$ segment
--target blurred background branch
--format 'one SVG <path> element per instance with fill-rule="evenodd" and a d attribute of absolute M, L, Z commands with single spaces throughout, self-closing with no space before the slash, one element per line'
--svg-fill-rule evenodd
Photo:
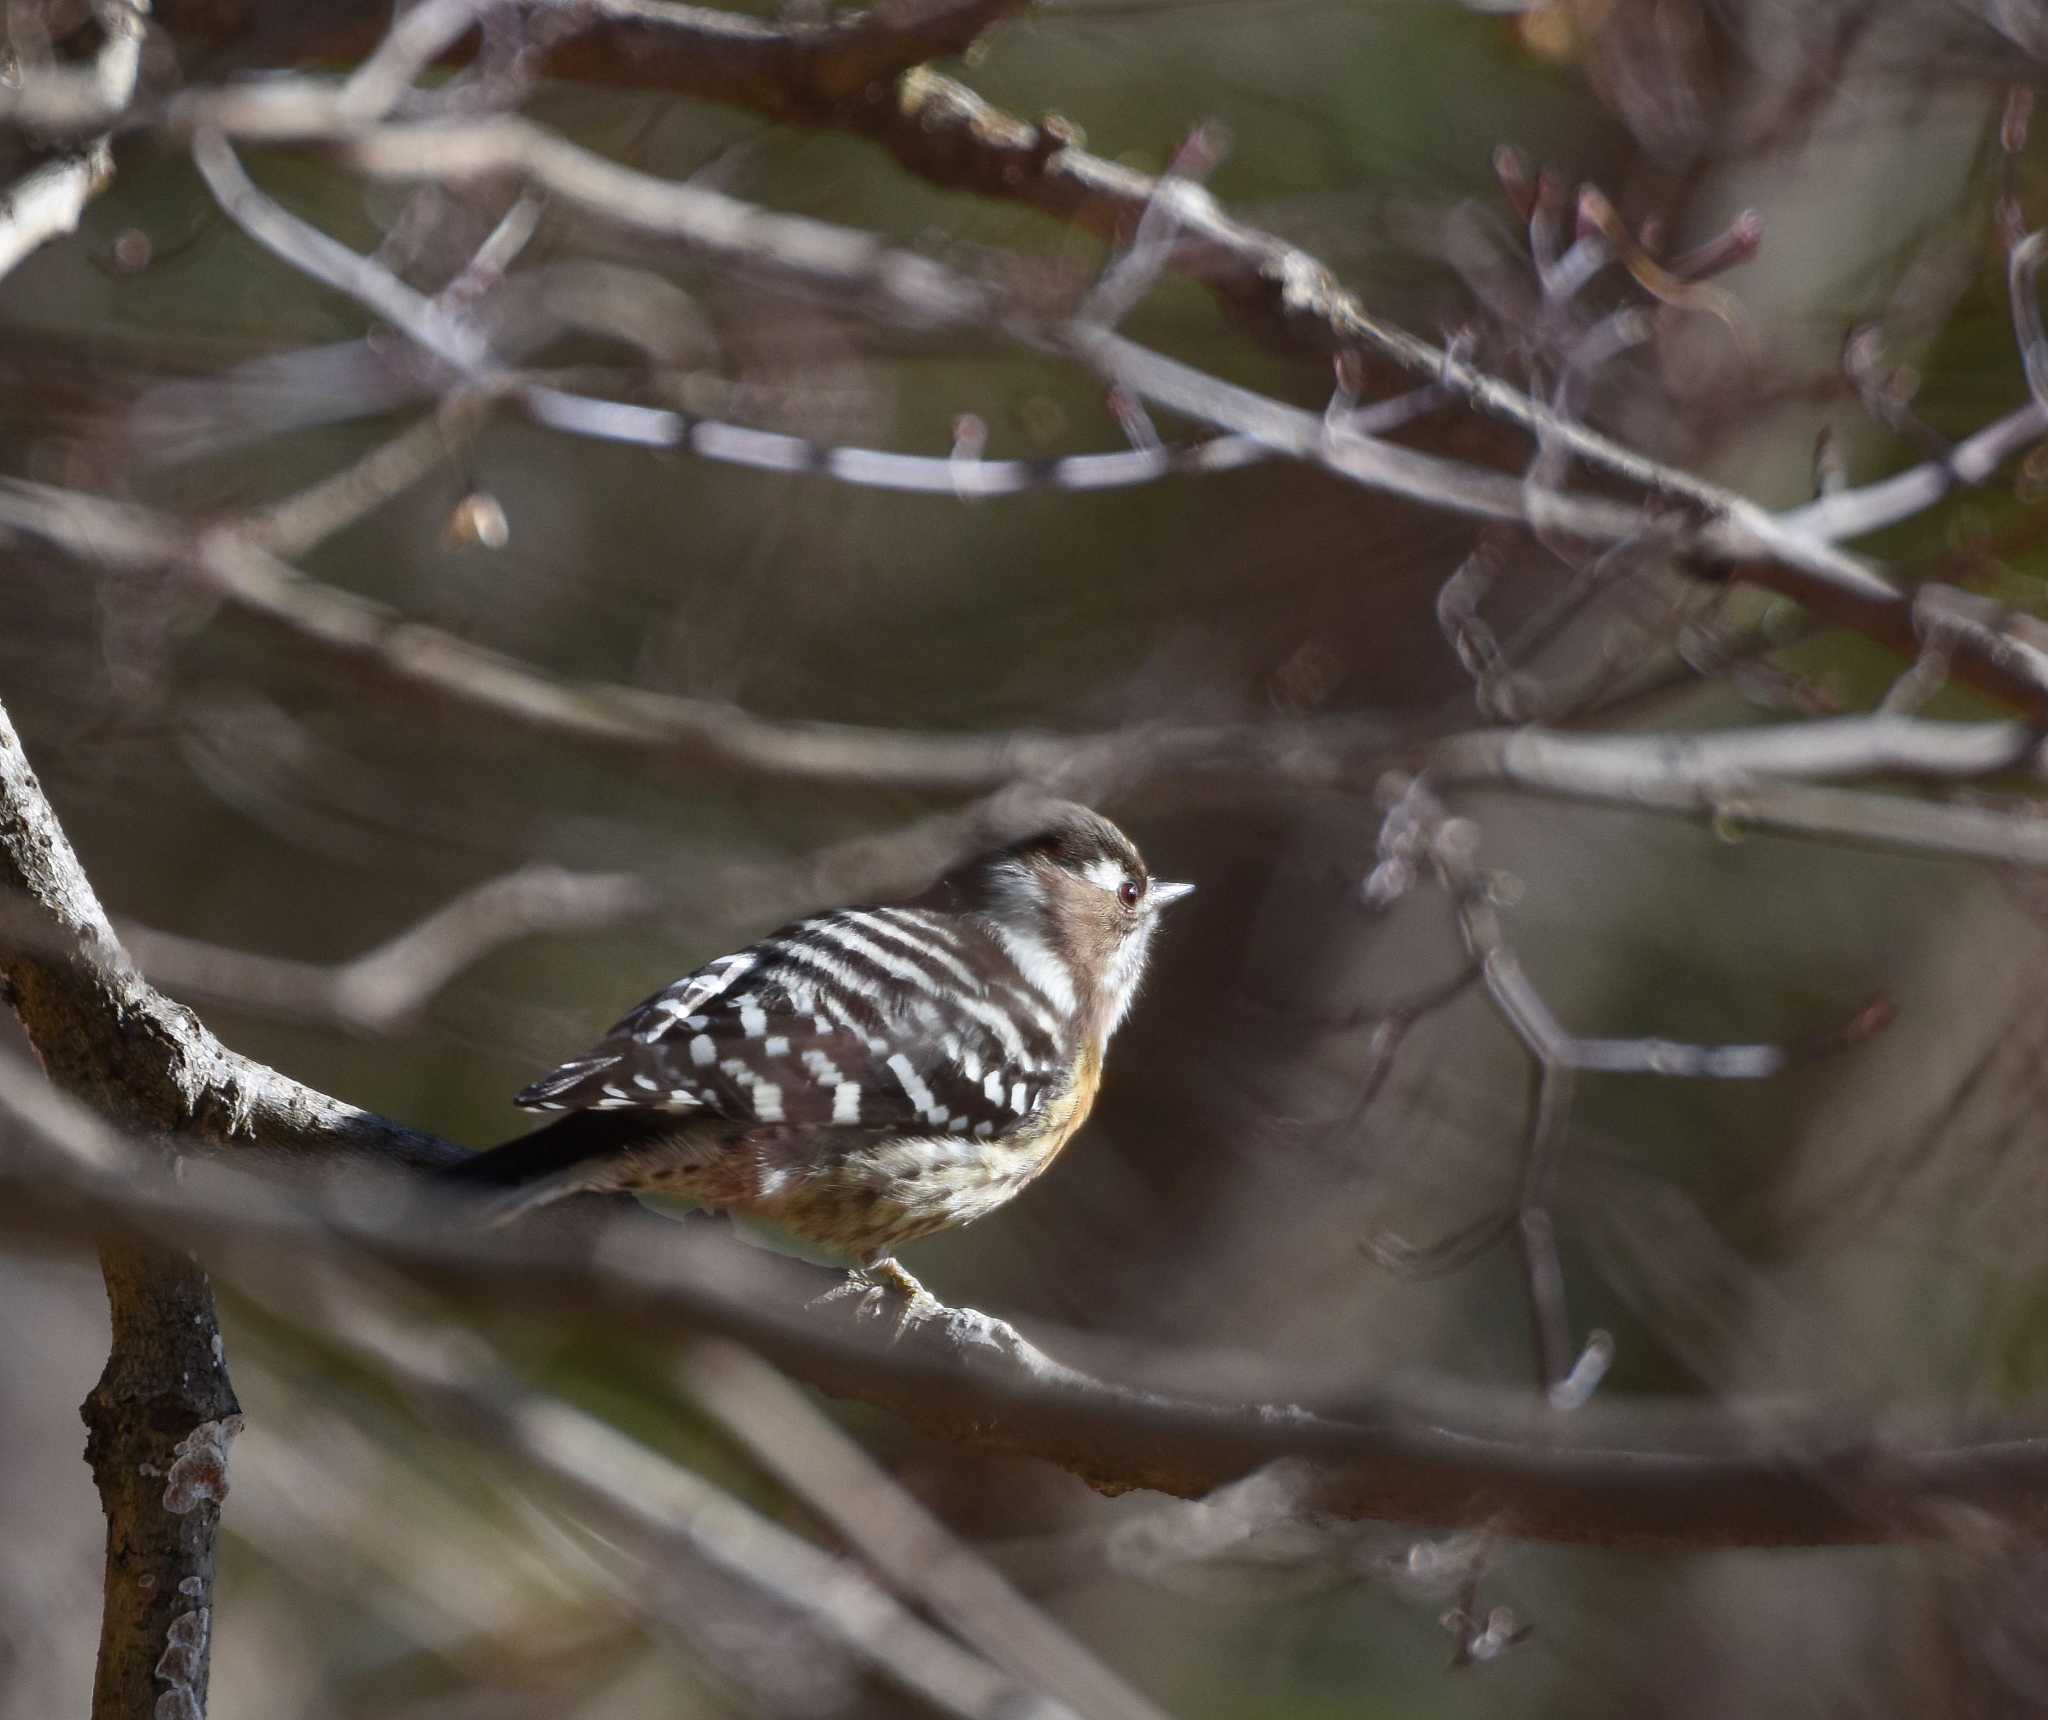
<path fill-rule="evenodd" d="M 2041 1545 L 2043 732 L 2048 676 L 2036 98 L 2048 35 L 2027 7 L 1672 0 L 1361 9 L 1308 0 L 914 0 L 723 11 L 656 1 L 19 0 L 0 17 L 0 680 L 65 826 L 0 718 L 0 980 L 50 1086 L 0 1061 L 11 1347 L 1 1429 L 0 1720 L 76 1705 L 94 1593 L 75 1458 L 47 1412 L 110 1333 L 87 1418 L 108 1527 L 96 1713 L 448 1714 L 1613 1712 L 2026 1711 L 2048 1698 Z M 818 903 L 909 893 L 1049 793 L 1102 801 L 1202 892 L 1126 1031 L 1098 1120 L 1031 1198 L 917 1263 L 960 1304 L 887 1321 L 712 1232 L 602 1205 L 492 1239 L 375 1170 L 437 1164 L 512 1127 L 500 1097 L 675 972 Z M 242 1395 L 252 1493 L 220 1511 Z M 891 1411 L 821 1410 L 790 1379 Z M 91 1243 L 113 1318 L 80 1290 Z"/>

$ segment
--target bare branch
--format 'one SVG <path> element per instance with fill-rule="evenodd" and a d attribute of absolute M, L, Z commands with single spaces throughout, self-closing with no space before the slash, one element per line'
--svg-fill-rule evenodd
<path fill-rule="evenodd" d="M 112 177 L 111 151 L 103 141 L 39 167 L 0 195 L 0 278 L 11 272 L 23 259 L 48 240 L 75 231 L 85 206 Z"/>
<path fill-rule="evenodd" d="M 297 494 L 262 509 L 245 522 L 244 533 L 253 544 L 284 560 L 300 557 L 414 485 L 447 462 L 470 430 L 482 402 L 458 401 L 426 417 L 357 460 Z"/>
<path fill-rule="evenodd" d="M 483 1438 L 503 1448 L 599 1517 L 613 1533 L 641 1552 L 654 1576 L 679 1559 L 703 1563 L 772 1602 L 872 1666 L 903 1690 L 962 1720 L 1080 1720 L 1075 1709 L 1033 1693 L 1037 1679 L 999 1671 L 916 1618 L 863 1573 L 776 1525 L 708 1482 L 586 1412 L 523 1388 L 479 1339 L 422 1338 L 388 1316 L 359 1282 L 332 1298 L 325 1323 L 334 1340 L 398 1383 L 412 1397 L 466 1438 Z M 652 1584 L 645 1599 L 659 1609 L 662 1584 Z"/>
<path fill-rule="evenodd" d="M 92 1720 L 149 1720 L 160 1715 L 204 1716 L 209 1677 L 216 1534 L 227 1490 L 228 1449 L 241 1426 L 241 1411 L 228 1375 L 208 1274 L 185 1252 L 128 1240 L 99 1250 L 111 1315 L 111 1340 L 106 1368 L 81 1409 L 88 1429 L 87 1454 L 106 1521 L 104 1599 L 92 1708 Z M 130 1174 L 150 1175 L 158 1168 L 131 1163 Z"/>
<path fill-rule="evenodd" d="M 1441 788 L 1490 784 L 1643 810 L 1710 818 L 1724 825 L 2029 866 L 2048 865 L 2048 822 L 2028 803 L 2012 811 L 1813 786 L 1810 778 L 1871 776 L 1968 780 L 2009 772 L 2042 773 L 2041 736 L 2032 726 L 2016 723 L 1944 723 L 1880 714 L 1704 735 L 1571 735 L 1534 728 L 1489 731 L 1447 739 L 1428 750 L 1428 776 Z"/>
<path fill-rule="evenodd" d="M 1375 907 L 1391 902 L 1419 882 L 1425 865 L 1450 902 L 1472 972 L 1476 972 L 1497 1015 L 1517 1040 L 1530 1065 L 1517 1194 L 1509 1210 L 1483 1217 L 1443 1240 L 1420 1248 L 1394 1237 L 1369 1238 L 1365 1251 L 1387 1268 L 1413 1276 L 1461 1269 L 1512 1231 L 1520 1245 L 1541 1386 L 1551 1407 L 1578 1409 L 1605 1371 L 1613 1340 L 1597 1330 L 1575 1358 L 1549 1200 L 1565 1144 L 1579 1074 L 1628 1073 L 1692 1079 L 1759 1079 L 1780 1073 L 1798 1059 L 1858 1043 L 1889 1024 L 1891 1011 L 1880 1003 L 1867 1006 L 1846 1026 L 1795 1047 L 1760 1045 L 1676 1045 L 1659 1039 L 1579 1039 L 1563 1024 L 1524 968 L 1504 926 L 1495 878 L 1478 864 L 1479 828 L 1468 819 L 1449 817 L 1427 780 L 1392 778 L 1381 789 L 1388 802 L 1375 863 L 1361 893 Z"/>
<path fill-rule="evenodd" d="M 335 133 L 316 111 L 247 113 L 225 95 L 208 121 L 266 135 L 324 141 L 364 170 L 405 179 L 517 174 L 587 215 L 685 244 L 732 267 L 765 271 L 914 327 L 1007 325 L 1014 337 L 1071 351 L 1135 394 L 1230 432 L 1221 448 L 1250 444 L 1316 464 L 1346 480 L 1477 518 L 1512 522 L 1596 544 L 1658 545 L 1682 563 L 1700 563 L 1779 592 L 1896 649 L 1918 653 L 1907 597 L 1877 570 L 1736 495 L 1641 459 L 1430 348 L 1434 383 L 1481 407 L 1527 405 L 1526 424 L 1544 449 L 1639 483 L 1675 517 L 1658 518 L 1627 504 L 1574 495 L 1355 435 L 1333 434 L 1330 422 L 1206 375 L 1080 319 L 1048 328 L 1010 313 L 991 289 L 928 259 L 888 249 L 872 236 L 813 220 L 768 214 L 712 191 L 669 184 L 604 161 L 520 120 Z M 195 155 L 225 208 L 264 244 L 394 320 L 434 355 L 471 380 L 507 388 L 539 422 L 572 432 L 673 446 L 680 436 L 705 453 L 700 430 L 718 429 L 729 456 L 766 464 L 770 450 L 740 453 L 751 433 L 508 379 L 472 324 L 284 211 L 255 190 L 218 134 L 207 129 L 195 141 Z M 2036 709 L 2048 709 L 2048 651 L 2022 619 L 2009 618 L 1970 646 L 1957 671 L 1977 684 Z M 1183 194 L 1178 218 L 1196 240 L 1222 219 Z M 826 469 L 880 483 L 865 455 L 847 452 L 825 461 Z M 947 462 L 946 489 L 959 491 L 972 463 Z"/>
<path fill-rule="evenodd" d="M 1115 784 L 1199 768 L 1329 781 L 1355 747 L 1384 742 L 1376 725 L 1343 721 L 1320 730 L 1320 740 L 1287 725 L 1117 731 L 1062 736 L 1043 732 L 955 735 L 763 718 L 722 702 L 602 684 L 567 682 L 368 600 L 310 580 L 231 527 L 191 535 L 167 519 L 126 505 L 21 481 L 0 479 L 0 522 L 112 570 L 189 567 L 212 593 L 339 660 L 373 670 L 388 682 L 485 712 L 541 733 L 769 777 L 967 792 L 1024 781 L 1092 795 Z"/>
<path fill-rule="evenodd" d="M 26 759 L 4 710 L 0 710 L 0 892 L 22 896 L 52 936 L 45 940 L 21 940 L 0 926 L 0 984 L 51 1080 L 126 1128 L 151 1136 L 171 1130 L 192 1141 L 219 1144 L 256 1140 L 273 1149 L 432 1164 L 451 1161 L 459 1150 L 314 1091 L 224 1048 L 191 1014 L 147 987 L 122 950 Z"/>
<path fill-rule="evenodd" d="M 1136 230 L 1158 197 L 1158 180 L 1088 154 L 1058 122 L 1022 122 L 913 60 L 893 59 L 894 90 L 863 77 L 794 71 L 778 56 L 809 53 L 828 63 L 845 50 L 822 43 L 799 49 L 781 30 L 729 15 L 641 0 L 607 0 L 583 30 L 544 51 L 556 76 L 692 94 L 779 118 L 852 131 L 875 139 L 907 169 L 946 187 L 1020 202 L 1111 236 Z M 1926 506 L 1955 481 L 1980 482 L 2009 455 L 2048 430 L 2048 417 L 2030 407 L 1965 443 L 1952 470 L 1923 467 L 1866 489 L 1829 497 L 1772 527 L 1768 516 L 1731 492 L 1643 457 L 1374 316 L 1314 257 L 1207 204 L 1185 199 L 1169 263 L 1201 280 L 1237 311 L 1256 311 L 1268 333 L 1285 344 L 1362 351 L 1463 398 L 1475 410 L 1568 449 L 1574 459 L 1700 517 L 1761 536 L 1762 550 L 1807 581 L 1852 582 L 1851 565 L 1820 541 L 1876 530 Z M 1008 8 L 933 7 L 933 52 L 954 52 Z M 291 98 L 279 134 L 322 129 L 301 98 Z M 231 117 L 200 93 L 184 115 L 227 126 Z M 244 129 L 263 129 L 254 108 L 239 113 Z M 1729 239 L 1738 250 L 1754 241 L 1744 228 Z M 180 20 L 172 28 L 206 28 L 204 19 Z M 909 38 L 900 34 L 887 52 L 899 55 Z M 849 23 L 875 28 L 869 15 Z"/>
<path fill-rule="evenodd" d="M 329 1021 L 358 1032 L 386 1035 L 403 1027 L 460 972 L 507 943 L 535 933 L 611 927 L 645 916 L 657 905 L 656 891 L 644 880 L 621 874 L 578 874 L 540 864 L 502 875 L 464 892 L 403 932 L 352 960 L 336 964 L 311 963 L 232 949 L 129 923 L 120 932 L 129 952 L 153 981 L 180 994 L 222 1000 L 292 1019 Z"/>
<path fill-rule="evenodd" d="M 94 13 L 105 39 L 89 70 L 38 66 L 26 68 L 14 85 L 0 85 L 0 124 L 12 122 L 47 131 L 99 132 L 124 110 L 133 98 L 139 67 L 146 0 L 95 0 Z M 113 164 L 110 143 L 104 135 L 35 169 L 0 196 L 0 280 L 47 240 L 76 230 L 86 204 L 112 180 Z"/>
<path fill-rule="evenodd" d="M 82 68 L 35 63 L 18 67 L 16 77 L 0 86 L 0 123 L 51 136 L 76 136 L 108 130 L 127 110 L 135 94 L 149 0 L 93 0 L 93 16 L 102 33 L 102 42 L 90 65 Z"/>
<path fill-rule="evenodd" d="M 951 1533 L 791 1385 L 747 1351 L 727 1343 L 704 1343 L 687 1353 L 679 1371 L 684 1391 L 742 1442 L 777 1478 L 838 1528 L 887 1578 L 1010 1674 L 1046 1689 L 1092 1720 L 1164 1720 L 1160 1709 L 1135 1691 Z"/>
<path fill-rule="evenodd" d="M 451 1220 L 441 1203 L 368 1198 L 361 1182 L 330 1190 L 313 1205 L 236 1172 L 226 1160 L 191 1167 L 178 1188 L 159 1187 L 125 1169 L 132 1148 L 91 1114 L 52 1093 L 29 1105 L 21 1078 L 0 1068 L 0 1104 L 64 1149 L 73 1171 L 45 1158 L 0 1157 L 11 1190 L 0 1223 L 28 1224 L 46 1241 L 122 1223 L 202 1249 L 219 1275 L 268 1284 L 302 1282 L 309 1258 L 376 1259 L 448 1289 L 523 1299 L 559 1318 L 589 1312 L 615 1332 L 629 1325 L 730 1337 L 819 1388 L 877 1404 L 938 1435 L 1042 1457 L 1117 1492 L 1138 1486 L 1195 1498 L 1283 1456 L 1314 1465 L 1304 1510 L 1426 1524 L 1487 1524 L 1521 1537 L 1632 1546 L 1857 1542 L 1937 1527 L 1944 1505 L 1970 1500 L 2015 1510 L 2048 1493 L 2048 1440 L 2032 1423 L 1890 1413 L 1871 1425 L 1780 1402 L 1640 1409 L 1593 1403 L 1561 1425 L 1547 1406 L 1526 1396 L 1413 1386 L 1318 1413 L 1293 1404 L 1210 1403 L 1111 1383 L 1055 1362 L 999 1319 L 935 1305 L 911 1311 L 893 1341 L 878 1347 L 873 1323 L 856 1304 L 815 1302 L 816 1274 L 708 1234 L 679 1249 L 666 1222 L 634 1212 L 609 1220 L 591 1247 L 542 1229 L 483 1234 Z M 1185 1356 L 1171 1364 L 1189 1378 L 1200 1364 Z"/>

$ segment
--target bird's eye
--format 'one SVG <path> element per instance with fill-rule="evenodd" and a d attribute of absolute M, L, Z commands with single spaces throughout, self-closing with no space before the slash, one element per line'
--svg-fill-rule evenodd
<path fill-rule="evenodd" d="M 1143 892 L 1141 885 L 1134 879 L 1126 877 L 1117 889 L 1118 900 L 1127 909 L 1137 908 Z"/>

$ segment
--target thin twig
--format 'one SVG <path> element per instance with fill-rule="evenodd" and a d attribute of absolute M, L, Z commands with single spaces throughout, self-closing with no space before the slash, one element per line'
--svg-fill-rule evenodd
<path fill-rule="evenodd" d="M 388 1035 L 413 1021 L 424 1006 L 462 971 L 509 942 L 537 933 L 610 928 L 646 916 L 659 899 L 647 881 L 621 874 L 578 874 L 539 864 L 502 875 L 466 891 L 382 944 L 344 963 L 322 964 L 252 953 L 125 922 L 119 932 L 130 953 L 152 980 L 178 995 L 203 997 L 291 1019 L 331 1022 L 355 1031 Z"/>
<path fill-rule="evenodd" d="M 389 1314 L 359 1279 L 321 1301 L 330 1338 L 398 1383 L 410 1397 L 465 1436 L 498 1445 L 598 1516 L 658 1571 L 669 1560 L 702 1561 L 789 1612 L 871 1666 L 903 1690 L 962 1720 L 1080 1720 L 1073 1708 L 1035 1693 L 1033 1682 L 996 1669 L 925 1624 L 857 1569 L 781 1529 L 728 1494 L 588 1413 L 524 1387 L 475 1335 L 422 1337 Z M 659 1609 L 663 1590 L 657 1582 L 643 1598 Z"/>
<path fill-rule="evenodd" d="M 890 1582 L 937 1617 L 996 1665 L 1058 1698 L 1093 1720 L 1164 1720 L 1162 1712 L 1023 1596 L 911 1497 L 851 1439 L 813 1407 L 811 1401 L 753 1355 L 729 1343 L 704 1343 L 685 1354 L 678 1373 L 686 1395 L 721 1424 L 776 1476 L 844 1534 Z"/>

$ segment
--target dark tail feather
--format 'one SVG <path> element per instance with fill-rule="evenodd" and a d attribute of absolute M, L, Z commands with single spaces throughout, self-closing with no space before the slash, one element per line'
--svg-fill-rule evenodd
<path fill-rule="evenodd" d="M 660 1134 L 664 1120 L 642 1112 L 575 1110 L 538 1129 L 437 1171 L 439 1180 L 480 1190 L 520 1190 L 530 1197 L 506 1203 L 507 1215 L 531 1205 L 563 1196 L 602 1180 L 595 1162 Z"/>

